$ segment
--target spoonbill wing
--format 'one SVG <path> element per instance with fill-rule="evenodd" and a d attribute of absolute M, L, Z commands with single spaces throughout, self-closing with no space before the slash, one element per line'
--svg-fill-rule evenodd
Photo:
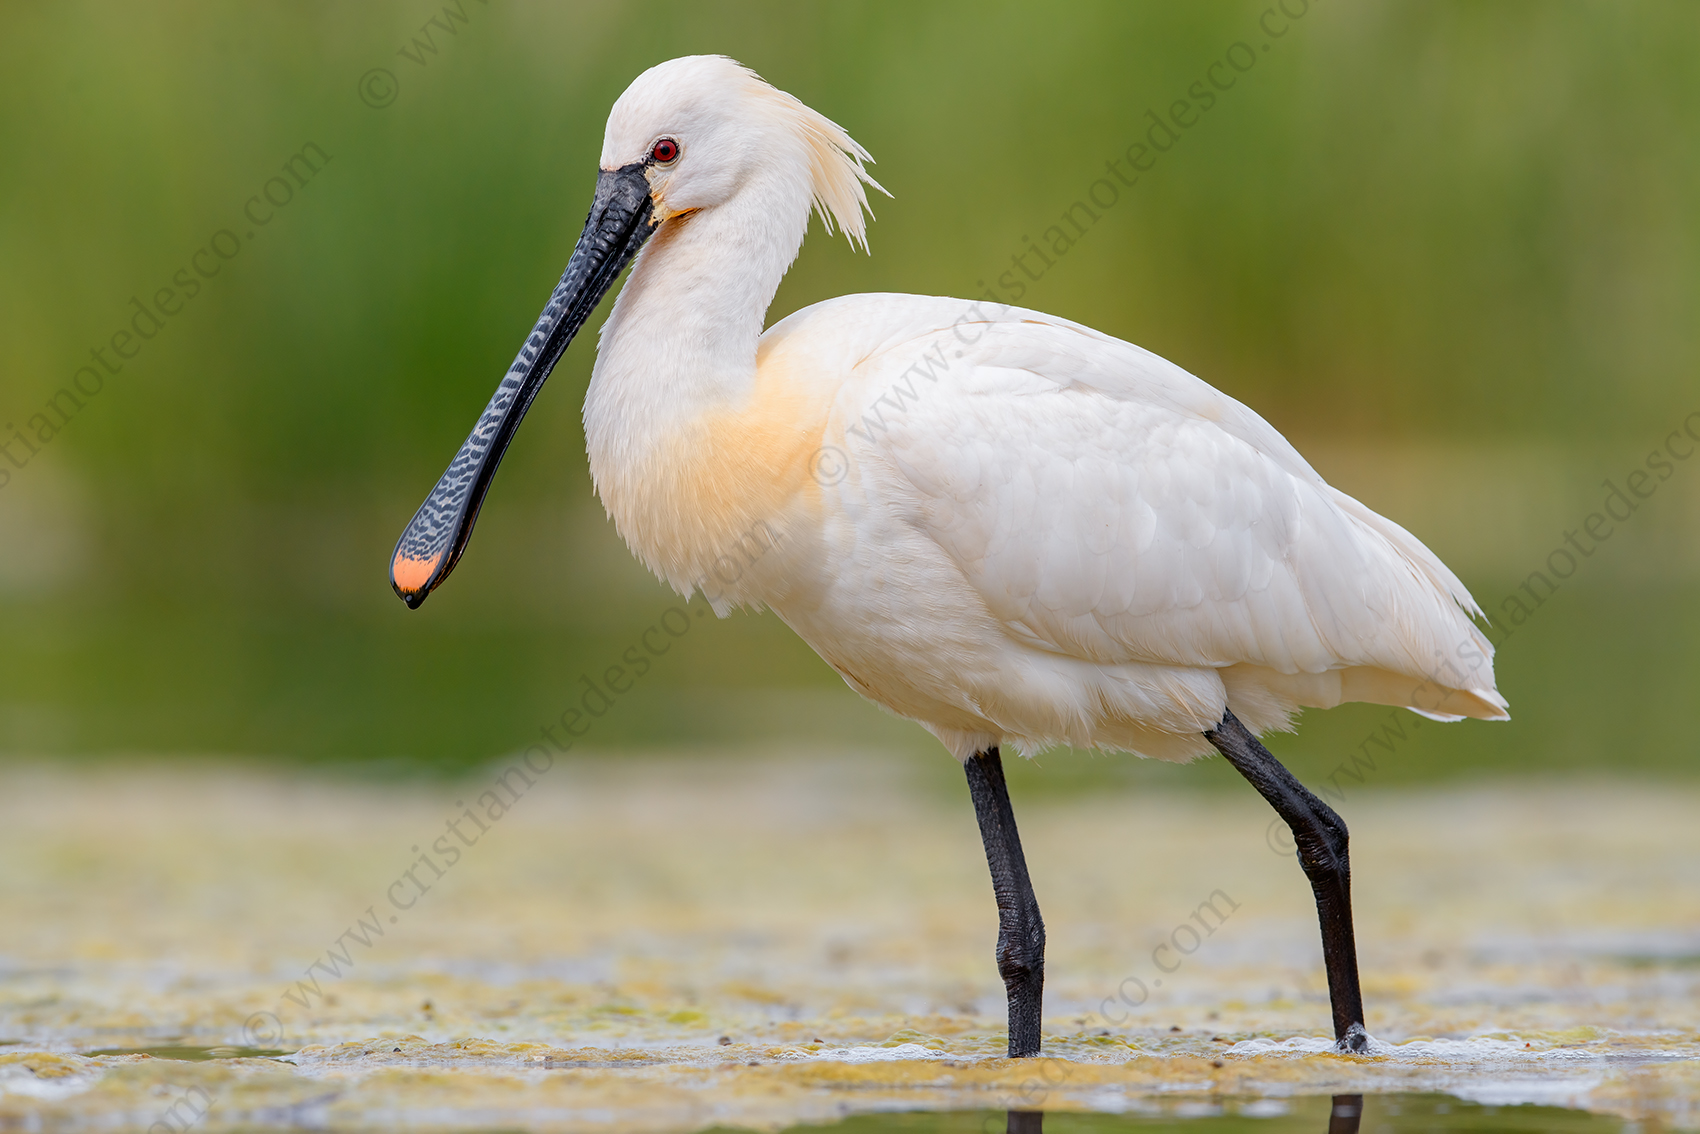
<path fill-rule="evenodd" d="M 842 436 L 870 499 L 894 500 L 944 550 L 1008 633 L 1035 648 L 1104 664 L 1135 662 L 1222 670 L 1225 684 L 1258 676 L 1288 706 L 1358 700 L 1402 704 L 1441 718 L 1506 716 L 1492 676 L 1492 646 L 1467 616 L 1476 606 L 1459 580 L 1411 534 L 1328 485 L 1275 429 L 1247 407 L 1148 351 L 1079 325 L 1030 311 L 982 305 L 979 320 L 964 320 L 964 301 L 852 297 L 827 304 L 860 328 L 859 362 L 838 395 L 829 433 Z"/>

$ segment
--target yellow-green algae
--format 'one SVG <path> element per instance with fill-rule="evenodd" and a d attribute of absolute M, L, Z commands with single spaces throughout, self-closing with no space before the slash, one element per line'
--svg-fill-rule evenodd
<path fill-rule="evenodd" d="M 332 1127 L 524 1125 L 541 1129 L 673 1130 L 729 1124 L 766 1128 L 889 1107 L 1099 1109 L 1146 1099 L 1428 1090 L 1545 1101 L 1693 1127 L 1700 1090 L 1700 980 L 1692 927 L 1700 922 L 1700 793 L 1681 788 L 1546 784 L 1357 796 L 1348 803 L 1370 1031 L 1390 1046 L 1377 1058 L 1258 1047 L 1322 1034 L 1328 1019 L 1308 893 L 1294 863 L 1266 846 L 1267 813 L 1255 799 L 1212 795 L 1046 801 L 1022 808 L 1023 832 L 1050 932 L 1045 1059 L 1003 1060 L 1000 989 L 990 958 L 996 918 L 967 803 L 907 794 L 902 765 L 856 762 L 646 762 L 556 770 L 409 908 L 386 905 L 386 889 L 453 812 L 453 791 L 289 781 L 235 771 L 16 769 L 0 774 L 0 818 L 13 835 L 10 869 L 0 876 L 3 1038 L 25 1041 L 0 1053 L 0 1123 L 150 1125 L 173 1107 L 207 1131 L 289 1121 Z M 255 1014 L 274 1014 L 291 1057 L 187 1061 L 87 1051 L 244 1043 Z M 1217 889 L 1238 904 L 1175 969 L 1153 967 L 1152 952 Z M 342 935 L 359 917 L 382 925 L 369 947 Z M 316 960 L 317 994 L 298 983 Z M 326 975 L 327 947 L 349 958 Z"/>

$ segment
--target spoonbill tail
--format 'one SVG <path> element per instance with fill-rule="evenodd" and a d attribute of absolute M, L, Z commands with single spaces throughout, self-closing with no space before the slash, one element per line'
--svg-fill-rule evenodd
<path fill-rule="evenodd" d="M 864 249 L 868 153 L 837 125 L 724 56 L 667 61 L 639 75 L 611 109 L 590 214 L 557 289 L 474 429 L 401 537 L 390 565 L 394 590 L 416 609 L 458 562 L 503 452 L 556 361 L 628 262 L 637 261 L 603 329 L 583 414 L 590 468 L 601 500 L 634 554 L 684 596 L 700 590 L 722 617 L 738 606 L 772 609 L 860 694 L 929 730 L 964 764 L 1001 917 L 996 956 L 1008 995 L 1010 1056 L 1039 1053 L 1045 935 L 1004 779 L 999 752 L 1067 744 L 1184 762 L 1215 748 L 1288 822 L 1316 898 L 1337 1043 L 1346 1051 L 1366 1048 L 1352 922 L 1346 824 L 1260 745 L 1258 734 L 1287 726 L 1296 710 L 1358 700 L 1408 708 L 1440 720 L 1507 718 L 1492 672 L 1492 646 L 1468 616 L 1481 613 L 1458 578 L 1412 534 L 1327 484 L 1274 428 L 1245 406 L 1151 352 L 1064 319 L 995 303 L 888 293 L 845 296 L 803 309 L 762 331 L 769 303 L 803 241 L 812 210 Z"/>

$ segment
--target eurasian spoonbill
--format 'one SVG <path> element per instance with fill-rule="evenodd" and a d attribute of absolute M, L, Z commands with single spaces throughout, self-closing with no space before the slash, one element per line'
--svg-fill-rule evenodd
<path fill-rule="evenodd" d="M 930 730 L 964 765 L 1000 909 L 997 965 L 1007 988 L 1010 1056 L 1039 1053 L 1045 935 L 1005 786 L 999 751 L 1067 744 L 1181 761 L 1218 749 L 1291 827 L 1318 909 L 1337 1043 L 1347 1051 L 1366 1047 L 1351 915 L 1346 825 L 1260 745 L 1257 734 L 1286 726 L 1297 709 L 1360 701 L 1407 707 L 1439 720 L 1508 717 L 1492 676 L 1492 647 L 1468 616 L 1481 613 L 1460 581 L 1413 535 L 1327 484 L 1280 434 L 1250 409 L 1153 353 L 1064 319 L 994 303 L 898 294 L 853 295 L 815 304 L 761 330 L 770 301 L 803 242 L 811 211 L 864 247 L 868 153 L 837 125 L 724 56 L 694 56 L 663 63 L 638 76 L 611 109 L 590 214 L 558 287 L 473 431 L 400 538 L 391 563 L 392 586 L 415 609 L 456 565 L 505 448 L 556 361 L 628 262 L 637 262 L 603 329 L 583 416 L 595 489 L 632 552 L 683 595 L 701 590 L 722 616 L 736 606 L 772 609 L 860 694 Z"/>

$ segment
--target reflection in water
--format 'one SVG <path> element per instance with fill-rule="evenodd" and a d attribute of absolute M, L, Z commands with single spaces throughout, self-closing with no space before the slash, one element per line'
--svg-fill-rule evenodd
<path fill-rule="evenodd" d="M 1359 1094 L 1342 1094 L 1333 1096 L 1326 1134 L 1358 1134 L 1363 1110 L 1363 1096 Z M 1007 1114 L 1006 1134 L 1043 1134 L 1044 1122 L 1044 1111 L 1010 1110 Z"/>
<path fill-rule="evenodd" d="M 1540 1104 L 1480 1104 L 1449 1095 L 1415 1093 L 1261 1096 L 1207 1093 L 1101 1098 L 1098 1105 L 1110 1104 L 1112 1110 L 1060 1109 L 1045 1113 L 1034 1110 L 888 1111 L 850 1115 L 831 1125 L 797 1125 L 781 1134 L 1042 1134 L 1185 1134 L 1357 1134 L 1361 1130 L 1378 1134 L 1624 1134 L 1653 1127 L 1628 1123 L 1620 1116 Z M 732 1129 L 719 1127 L 705 1134 L 733 1134 Z M 1087 1100 L 1077 1099 L 1066 1105 L 1077 1106 Z"/>
<path fill-rule="evenodd" d="M 1327 1134 L 1358 1134 L 1363 1108 L 1363 1096 L 1359 1094 L 1333 1096 Z"/>

